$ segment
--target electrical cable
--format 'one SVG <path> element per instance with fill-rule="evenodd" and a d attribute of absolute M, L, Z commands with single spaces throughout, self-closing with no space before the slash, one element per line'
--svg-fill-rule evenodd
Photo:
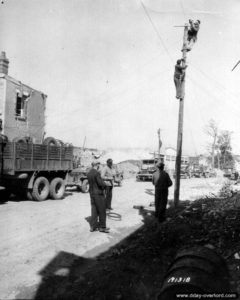
<path fill-rule="evenodd" d="M 144 11 L 150 22 L 153 28 L 157 35 L 157 36 L 166 52 L 170 59 L 173 64 L 173 59 L 170 54 L 167 47 L 166 47 L 164 42 L 159 33 L 157 28 L 151 18 L 151 17 L 148 12 L 142 1 L 140 1 Z"/>
<path fill-rule="evenodd" d="M 187 19 L 186 13 L 183 5 L 182 0 L 179 0 L 180 2 L 181 9 L 183 14 L 186 19 Z"/>
<path fill-rule="evenodd" d="M 97 96 L 93 96 L 95 97 L 91 98 L 91 101 L 97 100 L 98 101 L 94 102 L 94 106 L 99 105 L 103 103 L 109 99 L 102 99 L 102 101 L 99 101 L 99 97 L 100 98 L 106 95 L 108 97 L 112 97 L 111 95 L 109 96 L 109 93 L 115 92 L 114 88 L 113 91 L 105 91 L 101 93 Z M 71 111 L 62 112 L 62 111 L 51 113 L 51 116 L 55 116 L 61 115 L 61 117 L 66 114 L 66 116 L 67 118 L 69 114 L 76 113 L 76 112 L 81 110 L 83 108 L 78 108 L 80 109 L 75 109 Z M 159 56 L 159 54 L 156 56 L 152 58 L 142 65 L 140 65 L 141 70 L 143 68 L 144 68 L 162 55 L 163 55 L 165 51 L 163 51 Z M 177 44 L 178 42 L 179 41 L 175 41 L 170 45 L 172 46 Z M 120 93 L 118 92 L 116 93 L 119 93 L 119 96 L 122 92 L 121 90 Z M 112 98 L 111 99 L 112 102 Z M 139 66 L 138 67 L 139 69 Z"/>
<path fill-rule="evenodd" d="M 110 116 L 117 112 L 122 111 L 123 111 L 131 105 L 136 102 L 140 100 L 136 97 L 133 101 L 128 101 L 130 102 L 126 105 L 121 105 L 121 107 L 119 107 L 106 114 L 102 116 L 97 117 L 92 120 L 87 121 L 89 122 L 84 122 L 84 124 L 83 126 L 85 127 L 90 124 L 92 124 L 92 123 L 100 120 Z M 81 126 L 81 124 L 76 125 L 78 126 L 72 127 L 71 128 L 71 129 L 62 130 L 61 132 L 66 132 L 71 131 Z M 165 77 L 164 80 L 167 80 L 168 78 L 169 77 Z"/>
<path fill-rule="evenodd" d="M 219 112 L 224 109 L 221 105 L 215 105 L 215 101 L 218 101 L 218 103 L 220 98 L 221 100 L 221 96 L 220 95 L 218 99 L 217 96 L 213 94 L 212 90 L 207 90 L 203 85 L 199 84 L 199 80 L 197 81 L 196 81 L 191 77 L 189 77 L 190 81 L 193 82 L 194 85 L 198 87 L 200 91 L 205 93 L 208 96 L 210 103 L 214 104 L 215 113 L 217 109 Z M 237 117 L 238 115 L 236 111 L 233 112 Z M 209 98 L 209 93 L 211 96 L 211 97 L 210 96 Z M 212 97 L 214 99 L 212 100 L 211 98 Z M 201 114 L 201 110 L 199 110 L 200 112 Z M 209 107 L 209 102 L 208 105 Z"/>
<path fill-rule="evenodd" d="M 111 102 L 114 98 L 118 99 L 119 96 L 125 94 L 137 87 L 141 85 L 141 87 L 144 82 L 145 84 L 145 79 L 143 79 L 135 85 L 128 87 L 125 89 L 121 91 L 122 92 L 117 94 L 114 96 L 110 96 L 112 95 L 108 96 L 111 97 Z M 158 76 L 165 73 L 165 74 L 167 73 L 166 70 L 170 70 L 170 68 L 169 67 L 162 71 L 157 73 L 158 74 L 153 74 L 153 77 L 157 79 L 159 78 Z M 61 117 L 60 120 L 62 121 L 68 117 L 69 117 L 69 114 L 64 117 Z M 78 109 L 75 109 L 73 113 L 78 113 L 82 108 Z M 54 122 L 51 124 L 58 123 L 59 121 L 59 119 Z M 165 76 L 164 75 L 164 79 L 166 79 L 169 77 Z M 96 108 L 96 106 L 94 109 L 95 112 Z M 152 79 L 151 78 L 147 78 L 150 79 Z M 131 87 L 131 90 L 130 89 Z"/>
<path fill-rule="evenodd" d="M 210 76 L 200 69 L 200 68 L 193 65 L 194 68 L 206 78 L 210 79 L 211 81 L 216 82 L 214 83 L 223 90 L 227 92 L 233 96 L 234 97 L 233 102 L 234 100 L 236 104 L 237 109 L 239 107 L 238 102 L 235 101 L 239 101 L 238 100 L 239 96 L 238 96 L 234 93 L 228 89 L 220 83 L 215 79 Z M 224 102 L 226 102 L 226 100 L 224 97 Z"/>
<path fill-rule="evenodd" d="M 188 128 L 189 133 L 190 131 L 191 140 L 193 144 L 196 157 L 197 156 L 201 155 L 200 154 L 198 150 L 197 149 L 194 137 L 193 138 L 193 133 L 191 128 L 192 127 Z M 210 187 L 211 186 L 208 181 L 207 178 L 204 178 L 204 180 L 208 187 Z M 188 106 L 186 106 L 186 112 L 187 110 L 186 117 L 188 121 L 188 116 L 189 110 Z M 194 96 L 195 98 L 195 95 Z M 202 118 L 202 115 L 201 116 Z"/>

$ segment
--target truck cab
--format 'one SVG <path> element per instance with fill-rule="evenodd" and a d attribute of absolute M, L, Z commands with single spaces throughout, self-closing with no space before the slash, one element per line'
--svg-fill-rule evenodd
<path fill-rule="evenodd" d="M 159 159 L 143 159 L 141 162 L 141 168 L 139 172 L 137 173 L 136 178 L 137 181 L 152 181 L 153 175 L 153 174 L 156 170 L 156 164 L 158 160 Z"/>

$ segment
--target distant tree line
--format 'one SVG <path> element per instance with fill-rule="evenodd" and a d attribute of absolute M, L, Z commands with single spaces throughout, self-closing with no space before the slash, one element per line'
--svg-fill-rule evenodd
<path fill-rule="evenodd" d="M 207 149 L 209 153 L 209 161 L 211 162 L 212 168 L 224 169 L 225 168 L 233 168 L 234 166 L 234 158 L 232 152 L 231 140 L 232 134 L 233 132 L 226 130 L 220 130 L 218 124 L 212 119 L 211 119 L 204 128 L 204 132 L 210 137 L 211 141 L 207 144 Z"/>

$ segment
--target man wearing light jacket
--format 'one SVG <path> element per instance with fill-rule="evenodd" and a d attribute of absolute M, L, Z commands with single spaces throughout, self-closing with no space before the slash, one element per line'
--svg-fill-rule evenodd
<path fill-rule="evenodd" d="M 114 174 L 113 165 L 113 161 L 112 159 L 108 159 L 107 161 L 107 165 L 101 169 L 101 176 L 104 181 L 106 185 L 105 191 L 106 205 L 106 209 L 111 210 L 112 210 L 111 204 L 112 202 L 112 192 L 114 184 Z"/>

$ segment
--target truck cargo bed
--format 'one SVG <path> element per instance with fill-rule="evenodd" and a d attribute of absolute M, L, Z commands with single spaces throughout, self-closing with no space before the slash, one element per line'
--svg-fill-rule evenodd
<path fill-rule="evenodd" d="M 13 175 L 17 172 L 38 171 L 38 170 L 45 171 L 68 170 L 72 170 L 73 154 L 73 147 L 59 146 L 46 145 L 29 143 L 22 143 L 8 142 L 6 143 L 0 143 L 0 169 L 1 175 Z"/>

